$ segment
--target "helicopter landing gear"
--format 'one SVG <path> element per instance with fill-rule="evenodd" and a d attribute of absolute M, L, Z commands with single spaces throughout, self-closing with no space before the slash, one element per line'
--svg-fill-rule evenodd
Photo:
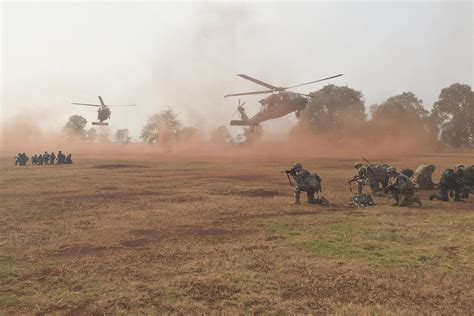
<path fill-rule="evenodd" d="M 300 115 L 301 117 L 300 111 L 295 111 L 295 114 L 296 118 L 300 118 Z"/>
<path fill-rule="evenodd" d="M 108 123 L 98 122 L 92 122 L 92 125 L 106 126 L 110 125 Z"/>

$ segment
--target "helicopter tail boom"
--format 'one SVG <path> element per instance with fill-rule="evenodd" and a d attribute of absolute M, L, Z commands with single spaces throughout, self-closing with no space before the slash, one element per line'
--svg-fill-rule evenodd
<path fill-rule="evenodd" d="M 251 125 L 247 122 L 242 120 L 231 120 L 230 123 L 231 126 L 249 126 Z"/>
<path fill-rule="evenodd" d="M 108 126 L 109 124 L 108 123 L 100 122 L 93 122 L 90 124 L 94 125 L 103 126 Z"/>

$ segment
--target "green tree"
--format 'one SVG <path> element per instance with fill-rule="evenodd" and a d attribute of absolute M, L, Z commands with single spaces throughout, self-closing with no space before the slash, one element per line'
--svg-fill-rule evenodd
<path fill-rule="evenodd" d="M 330 84 L 315 92 L 310 93 L 311 98 L 302 112 L 300 117 L 299 126 L 312 131 L 317 134 L 327 133 L 334 134 L 341 136 L 345 134 L 355 126 L 359 126 L 365 123 L 365 109 L 363 95 L 361 92 L 345 86 L 337 86 Z"/>
<path fill-rule="evenodd" d="M 87 120 L 83 117 L 79 115 L 72 115 L 74 116 L 70 116 L 68 121 L 65 125 L 63 129 L 68 135 L 72 135 L 84 137 L 85 135 L 85 127 L 87 123 Z"/>
<path fill-rule="evenodd" d="M 181 130 L 181 123 L 178 119 L 178 115 L 170 108 L 166 109 L 168 110 L 164 110 L 159 113 L 155 114 L 148 120 L 146 124 L 142 129 L 140 137 L 143 141 L 150 143 L 154 143 L 159 141 L 163 142 L 174 141 L 178 140 L 179 134 Z"/>
<path fill-rule="evenodd" d="M 222 126 L 219 126 L 211 132 L 210 141 L 211 142 L 217 144 L 232 144 L 233 142 L 233 138 L 228 129 L 225 125 L 220 125 Z"/>
<path fill-rule="evenodd" d="M 181 129 L 178 135 L 178 140 L 181 142 L 185 142 L 190 140 L 194 138 L 196 138 L 200 135 L 200 131 L 198 128 L 192 127 L 185 127 Z"/>
<path fill-rule="evenodd" d="M 115 131 L 114 138 L 117 143 L 128 144 L 129 143 L 131 138 L 129 135 L 129 130 L 127 129 L 119 129 Z"/>
<path fill-rule="evenodd" d="M 88 142 L 95 142 L 97 140 L 98 136 L 97 132 L 95 128 L 90 128 L 86 133 L 86 138 Z"/>
<path fill-rule="evenodd" d="M 402 94 L 390 97 L 386 101 L 379 105 L 372 105 L 370 110 L 373 118 L 369 121 L 368 137 L 377 142 L 381 139 L 387 139 L 387 138 L 409 143 L 417 143 L 417 149 L 422 145 L 427 145 L 432 146 L 436 144 L 436 133 L 429 117 L 429 113 L 423 106 L 423 101 L 415 96 L 412 92 L 403 92 Z"/>
<path fill-rule="evenodd" d="M 438 99 L 434 105 L 431 114 L 432 121 L 439 127 L 441 140 L 444 143 L 453 147 L 474 146 L 474 93 L 469 85 L 465 84 L 455 83 L 450 86 L 442 89 Z"/>
<path fill-rule="evenodd" d="M 383 120 L 393 120 L 398 121 L 402 120 L 405 122 L 409 121 L 411 122 L 428 123 L 428 111 L 424 109 L 422 100 L 417 98 L 412 92 L 404 92 L 402 94 L 390 97 L 383 103 L 379 105 L 372 105 L 371 107 L 372 121 Z"/>

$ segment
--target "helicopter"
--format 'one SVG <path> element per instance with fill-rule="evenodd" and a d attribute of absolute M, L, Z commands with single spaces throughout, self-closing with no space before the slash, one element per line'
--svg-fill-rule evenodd
<path fill-rule="evenodd" d="M 228 94 L 223 97 L 264 94 L 271 93 L 271 95 L 259 101 L 261 105 L 260 111 L 250 118 L 247 115 L 244 108 L 239 99 L 237 110 L 240 114 L 242 120 L 230 120 L 230 126 L 251 126 L 252 130 L 263 121 L 274 119 L 284 116 L 292 112 L 295 112 L 296 117 L 300 118 L 300 113 L 305 107 L 308 101 L 310 95 L 288 91 L 286 90 L 298 87 L 326 80 L 342 76 L 344 74 L 340 74 L 325 78 L 301 84 L 288 87 L 277 87 L 244 74 L 238 74 L 238 76 L 247 80 L 251 81 L 267 88 L 268 90 L 229 94 Z"/>
<path fill-rule="evenodd" d="M 104 121 L 108 120 L 110 118 L 111 114 L 110 106 L 135 106 L 135 104 L 129 105 L 106 105 L 103 100 L 101 96 L 98 96 L 99 100 L 101 104 L 99 105 L 95 104 L 79 103 L 74 103 L 74 102 L 71 104 L 78 105 L 90 106 L 99 107 L 98 111 L 98 118 L 99 122 L 92 122 L 92 125 L 107 126 L 108 126 L 108 123 L 104 123 Z"/>

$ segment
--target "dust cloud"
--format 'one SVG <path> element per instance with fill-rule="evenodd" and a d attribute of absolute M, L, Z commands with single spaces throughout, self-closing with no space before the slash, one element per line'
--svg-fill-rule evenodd
<path fill-rule="evenodd" d="M 94 157 L 105 157 L 109 159 L 150 159 L 158 161 L 174 160 L 193 161 L 197 159 L 213 161 L 259 161 L 266 162 L 304 160 L 322 158 L 349 158 L 358 159 L 361 155 L 375 159 L 380 159 L 433 152 L 437 148 L 427 134 L 413 134 L 411 129 L 401 129 L 397 131 L 382 129 L 375 126 L 367 126 L 364 130 L 344 136 L 330 134 L 317 136 L 301 128 L 294 128 L 292 132 L 279 139 L 255 141 L 251 144 L 242 143 L 226 144 L 219 144 L 213 143 L 205 135 L 198 133 L 180 142 L 173 141 L 169 133 L 161 133 L 158 143 L 152 144 L 141 142 L 132 142 L 125 145 L 120 143 L 106 142 L 87 142 L 79 137 L 72 137 L 61 130 L 44 130 L 40 128 L 40 118 L 33 115 L 21 115 L 3 123 L 0 144 L 0 155 L 4 157 L 11 157 L 19 152 L 25 152 L 29 156 L 38 153 L 62 150 L 75 156 Z"/>

